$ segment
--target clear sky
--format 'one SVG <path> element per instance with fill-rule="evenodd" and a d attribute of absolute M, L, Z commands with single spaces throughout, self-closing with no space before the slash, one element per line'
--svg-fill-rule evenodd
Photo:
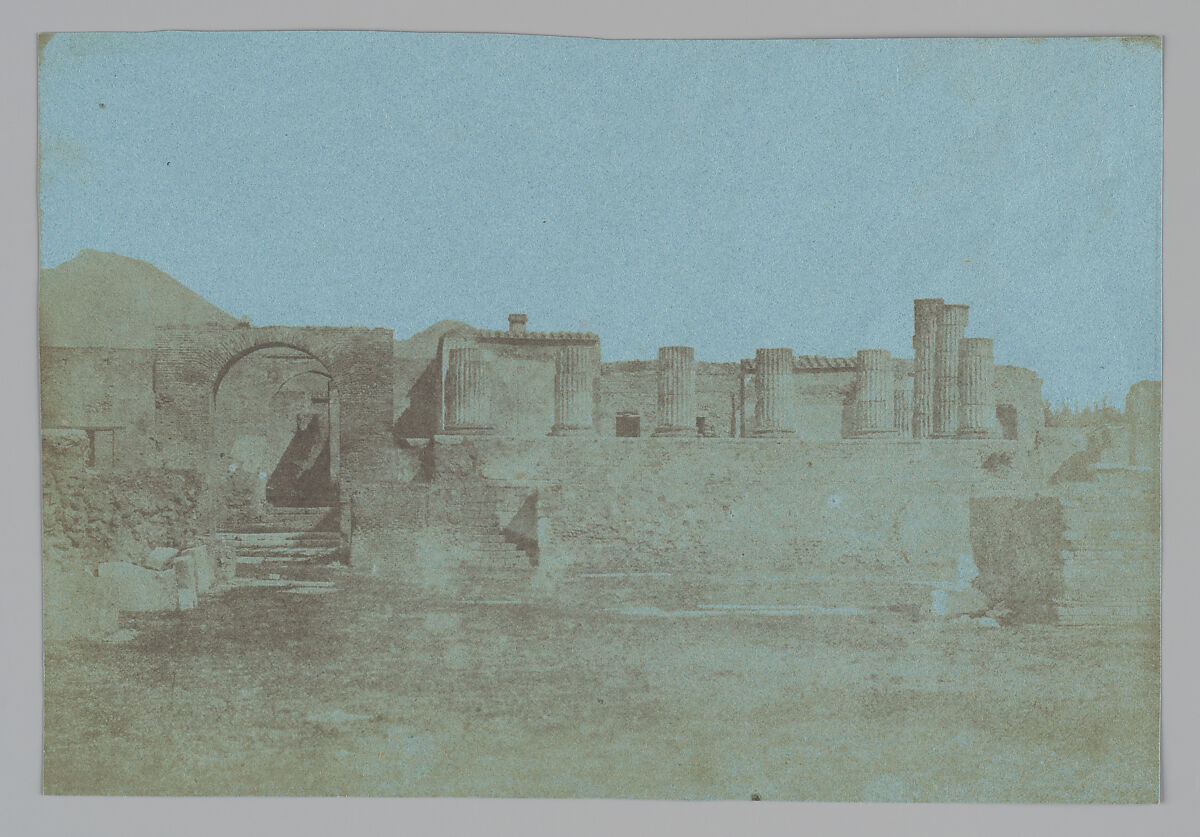
<path fill-rule="evenodd" d="M 997 361 L 1035 368 L 1053 401 L 1117 400 L 1139 379 L 1161 377 L 1161 52 L 1155 44 L 1115 40 L 610 41 L 519 36 L 295 33 L 62 34 L 45 46 L 40 74 L 42 261 L 49 268 L 90 247 L 149 261 L 227 311 L 257 323 L 386 326 L 401 339 L 443 318 L 503 329 L 508 311 L 528 312 L 531 329 L 597 331 L 608 360 L 654 357 L 658 345 L 693 344 L 700 360 L 736 360 L 765 345 L 842 356 L 872 347 L 911 357 L 912 299 L 932 295 L 971 305 L 969 335 L 995 337 Z"/>

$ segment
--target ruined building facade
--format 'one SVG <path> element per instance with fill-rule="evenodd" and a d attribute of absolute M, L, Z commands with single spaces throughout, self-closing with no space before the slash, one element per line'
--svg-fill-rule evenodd
<path fill-rule="evenodd" d="M 508 330 L 461 331 L 443 336 L 434 362 L 436 386 L 420 386 L 425 369 L 411 362 L 398 370 L 395 391 L 405 406 L 398 418 L 397 433 L 413 439 L 442 434 L 530 438 L 551 435 L 698 438 L 789 438 L 808 441 L 847 439 L 1008 439 L 1032 449 L 1042 418 L 1041 381 L 1031 370 L 995 365 L 992 339 L 965 336 L 968 312 L 966 305 L 946 305 L 938 298 L 915 301 L 914 358 L 895 358 L 885 349 L 864 349 L 847 358 L 797 354 L 790 348 L 761 348 L 751 358 L 722 363 L 696 361 L 694 346 L 663 346 L 654 361 L 602 362 L 599 337 L 593 333 L 528 331 L 525 314 L 510 314 Z"/>
<path fill-rule="evenodd" d="M 662 587 L 637 594 L 682 606 L 718 595 L 914 613 L 929 609 L 929 583 L 956 585 L 977 518 L 993 528 L 1016 497 L 1040 505 L 1075 460 L 1092 480 L 1099 457 L 1089 439 L 1045 425 L 1040 379 L 1032 370 L 996 364 L 993 338 L 970 334 L 968 306 L 923 298 L 914 302 L 912 358 L 875 347 L 837 358 L 799 354 L 791 347 L 762 347 L 751 357 L 716 363 L 696 360 L 696 346 L 665 346 L 647 360 L 603 362 L 598 334 L 531 330 L 524 314 L 511 314 L 503 331 L 452 324 L 397 343 L 388 328 L 258 327 L 232 321 L 156 325 L 137 346 L 43 346 L 43 421 L 48 463 L 77 462 L 81 476 L 49 466 L 47 543 L 66 553 L 84 555 L 98 536 L 113 551 L 202 542 L 241 561 L 299 543 L 336 542 L 342 561 L 414 575 L 431 563 L 458 570 L 477 596 L 526 595 L 537 577 L 570 578 L 556 593 L 594 602 L 623 592 L 594 580 L 637 577 Z M 1145 551 L 1144 591 L 1103 604 L 1115 586 L 1094 573 L 1083 545 L 1076 570 L 1062 564 L 1064 528 L 1046 539 L 1045 559 L 1064 582 L 1039 593 L 1045 612 L 1066 619 L 1155 618 L 1157 604 L 1150 546 Z M 1146 544 L 1154 542 L 1161 396 L 1156 382 L 1142 382 L 1128 394 L 1124 460 L 1108 470 L 1146 511 Z M 73 508 L 124 473 L 130 474 L 121 502 L 141 508 L 135 521 Z M 80 514 L 100 520 L 85 544 L 72 529 Z M 1068 520 L 1051 508 L 1046 519 Z"/>

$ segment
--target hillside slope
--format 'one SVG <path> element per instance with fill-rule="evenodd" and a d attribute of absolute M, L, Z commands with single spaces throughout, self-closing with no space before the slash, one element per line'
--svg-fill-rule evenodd
<path fill-rule="evenodd" d="M 39 286 L 39 341 L 42 346 L 75 347 L 153 348 L 155 325 L 198 324 L 216 322 L 232 326 L 237 320 L 162 271 L 145 262 L 106 252 L 83 250 L 76 257 L 56 267 L 41 270 Z"/>

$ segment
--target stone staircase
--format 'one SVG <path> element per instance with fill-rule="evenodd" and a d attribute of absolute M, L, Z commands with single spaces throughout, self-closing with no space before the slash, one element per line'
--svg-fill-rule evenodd
<path fill-rule="evenodd" d="M 476 600 L 515 600 L 524 596 L 536 559 L 531 547 L 519 544 L 503 530 L 504 509 L 514 501 L 484 487 L 457 491 L 443 499 L 448 506 L 452 537 L 459 558 L 452 570 L 459 582 L 460 598 Z"/>
<path fill-rule="evenodd" d="M 341 560 L 340 552 L 342 545 L 341 535 L 337 525 L 337 513 L 333 507 L 271 507 L 262 518 L 229 527 L 215 536 L 235 554 L 239 565 L 283 564 L 300 562 L 326 564 Z"/>
<path fill-rule="evenodd" d="M 1156 623 L 1159 618 L 1161 540 L 1160 535 L 1160 492 L 1157 472 L 1122 468 L 1099 468 L 1096 482 L 1064 483 L 1059 494 L 1063 506 L 1068 547 L 1064 555 L 1064 593 L 1056 603 L 1060 624 L 1083 625 L 1122 623 Z"/>

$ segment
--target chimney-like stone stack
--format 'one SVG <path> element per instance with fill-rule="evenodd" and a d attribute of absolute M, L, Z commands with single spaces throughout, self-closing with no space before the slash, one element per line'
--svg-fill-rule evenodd
<path fill-rule="evenodd" d="M 511 313 L 508 315 L 509 333 L 516 336 L 524 336 L 527 332 L 527 324 L 528 318 L 526 314 L 522 313 Z"/>

